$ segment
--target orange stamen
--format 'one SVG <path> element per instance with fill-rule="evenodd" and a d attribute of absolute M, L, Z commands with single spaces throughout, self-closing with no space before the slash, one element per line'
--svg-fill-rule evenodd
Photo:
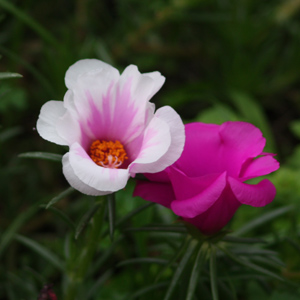
<path fill-rule="evenodd" d="M 91 158 L 97 165 L 108 168 L 119 168 L 128 157 L 123 145 L 120 141 L 116 140 L 115 142 L 111 141 L 100 140 L 96 140 L 91 144 L 90 149 L 90 156 Z"/>

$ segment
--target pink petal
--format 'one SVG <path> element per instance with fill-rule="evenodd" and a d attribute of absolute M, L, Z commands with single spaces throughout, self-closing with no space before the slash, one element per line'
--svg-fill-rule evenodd
<path fill-rule="evenodd" d="M 154 117 L 149 124 L 145 131 L 141 149 L 137 157 L 134 161 L 129 167 L 130 172 L 131 174 L 142 173 L 153 173 L 161 171 L 165 168 L 165 164 L 157 165 L 156 163 L 168 150 L 170 146 L 171 142 L 170 128 L 166 122 L 156 117 Z"/>
<path fill-rule="evenodd" d="M 196 216 L 193 218 L 184 218 L 184 220 L 192 224 L 198 228 L 201 232 L 208 235 L 213 234 L 217 232 L 223 228 L 231 219 L 238 208 L 241 204 L 237 201 L 235 197 L 227 186 L 222 193 L 217 201 L 209 208 L 201 214 Z"/>
<path fill-rule="evenodd" d="M 266 142 L 260 130 L 252 124 L 244 122 L 226 122 L 221 125 L 220 132 L 220 138 L 222 142 L 222 146 L 223 164 L 227 171 L 229 176 L 238 177 L 241 169 L 242 164 L 249 158 L 255 157 L 261 154 Z"/>
<path fill-rule="evenodd" d="M 170 208 L 171 202 L 175 197 L 172 187 L 173 186 L 169 183 L 151 182 L 149 182 L 138 180 L 133 195 L 133 196 L 137 196 L 141 197 L 146 200 L 161 204 L 162 205 L 166 207 Z"/>
<path fill-rule="evenodd" d="M 256 207 L 261 207 L 266 205 L 273 201 L 276 194 L 276 190 L 273 184 L 269 180 L 265 179 L 255 185 L 246 184 L 239 181 L 229 176 L 228 182 L 234 195 L 241 204 L 245 204 L 250 205 Z"/>
<path fill-rule="evenodd" d="M 279 168 L 279 162 L 270 155 L 265 156 L 255 159 L 250 159 L 249 163 L 247 162 L 246 161 L 247 165 L 242 167 L 241 173 L 239 177 L 244 179 L 242 180 L 244 181 L 253 178 L 265 175 L 275 171 Z"/>
<path fill-rule="evenodd" d="M 71 186 L 82 193 L 93 196 L 97 196 L 109 194 L 111 192 L 103 192 L 93 188 L 83 182 L 76 176 L 72 167 L 69 161 L 69 153 L 66 153 L 63 157 L 62 164 L 63 162 L 63 173 L 65 177 L 70 185 Z"/>
<path fill-rule="evenodd" d="M 63 105 L 63 101 L 55 101 L 51 100 L 53 101 L 49 101 L 42 106 L 39 117 L 37 123 L 37 130 L 40 135 L 45 139 L 51 142 L 61 145 L 68 145 L 67 141 L 60 135 L 57 129 L 57 123 L 60 118 L 67 112 Z"/>
<path fill-rule="evenodd" d="M 175 189 L 176 200 L 171 203 L 171 207 L 175 214 L 187 218 L 193 218 L 200 214 L 204 212 L 210 207 L 218 200 L 224 189 L 226 185 L 226 171 L 220 175 L 204 189 L 200 186 L 200 191 L 196 195 L 197 190 L 197 186 L 196 181 L 192 180 L 188 177 L 184 178 L 184 176 L 177 174 L 172 178 L 170 174 L 170 176 L 174 191 Z M 176 187 L 177 184 L 180 184 L 181 180 L 186 182 L 182 183 L 188 184 L 185 189 L 187 197 L 179 199 L 177 195 L 185 196 L 180 187 Z M 189 186 L 192 192 L 187 191 Z M 199 180 L 199 184 L 201 184 L 201 177 Z M 190 197 L 189 196 L 190 194 L 195 195 Z M 206 178 L 205 181 L 209 181 Z"/>
<path fill-rule="evenodd" d="M 84 149 L 77 143 L 75 143 L 70 147 L 69 158 L 69 162 L 72 169 L 76 177 L 86 185 L 101 192 L 105 192 L 109 193 L 117 191 L 125 187 L 129 177 L 129 173 L 127 169 L 113 169 L 101 167 L 94 163 Z M 68 181 L 67 173 L 65 175 Z"/>

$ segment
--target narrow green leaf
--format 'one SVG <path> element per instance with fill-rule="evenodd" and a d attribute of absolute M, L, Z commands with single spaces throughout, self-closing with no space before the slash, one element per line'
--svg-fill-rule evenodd
<path fill-rule="evenodd" d="M 61 46 L 53 35 L 33 19 L 27 14 L 18 8 L 12 3 L 4 0 L 0 0 L 0 7 L 8 11 L 21 21 L 28 25 L 30 27 L 40 35 L 43 39 L 49 43 L 54 45 L 60 48 Z"/>
<path fill-rule="evenodd" d="M 71 193 L 75 191 L 75 189 L 71 187 L 68 188 L 62 192 L 57 196 L 56 196 L 50 200 L 48 204 L 47 204 L 45 208 L 48 209 L 54 204 L 57 203 L 57 202 L 71 194 Z"/>
<path fill-rule="evenodd" d="M 5 141 L 18 135 L 21 133 L 22 133 L 22 129 L 18 126 L 16 127 L 8 128 L 8 129 L 1 131 L 0 136 L 0 142 L 5 142 Z"/>
<path fill-rule="evenodd" d="M 143 295 L 151 291 L 156 290 L 163 287 L 168 285 L 169 283 L 169 281 L 164 281 L 164 282 L 153 284 L 141 289 L 137 291 L 133 294 L 124 298 L 124 300 L 132 300 L 138 298 Z"/>
<path fill-rule="evenodd" d="M 154 282 L 157 282 L 161 276 L 165 271 L 167 269 L 173 265 L 179 258 L 183 252 L 186 248 L 190 241 L 190 239 L 189 238 L 185 238 L 182 243 L 178 250 L 179 251 L 176 251 L 174 256 L 169 260 L 168 264 L 163 267 L 156 276 Z"/>
<path fill-rule="evenodd" d="M 187 295 L 186 300 L 192 300 L 194 295 L 195 290 L 197 285 L 197 283 L 203 264 L 204 264 L 207 252 L 207 244 L 205 243 L 203 243 L 200 247 L 198 252 L 196 258 L 191 274 L 189 284 L 187 291 Z"/>
<path fill-rule="evenodd" d="M 43 246 L 32 240 L 24 236 L 17 234 L 15 236 L 15 240 L 16 240 L 29 248 L 33 251 L 34 251 L 38 254 L 44 258 L 55 267 L 62 271 L 64 270 L 64 265 L 60 258 L 58 257 L 53 253 L 49 250 Z"/>
<path fill-rule="evenodd" d="M 123 261 L 118 264 L 117 263 L 117 267 L 120 267 L 125 265 L 136 264 L 146 263 L 149 264 L 159 264 L 164 265 L 168 264 L 168 260 L 156 258 L 144 257 L 143 258 L 139 258 L 129 259 Z"/>
<path fill-rule="evenodd" d="M 108 195 L 107 194 L 108 208 L 109 228 L 109 232 L 111 241 L 113 241 L 114 236 L 115 222 L 115 193 L 113 193 Z"/>
<path fill-rule="evenodd" d="M 42 159 L 53 161 L 61 162 L 62 160 L 62 155 L 58 154 L 49 153 L 45 152 L 29 152 L 25 153 L 19 154 L 19 157 L 24 158 Z"/>
<path fill-rule="evenodd" d="M 213 300 L 217 300 L 219 299 L 218 294 L 217 275 L 216 260 L 216 251 L 215 247 L 211 245 L 210 260 L 210 279 L 212 295 Z"/>
<path fill-rule="evenodd" d="M 164 300 L 168 300 L 170 299 L 179 280 L 181 275 L 189 260 L 195 249 L 196 244 L 191 241 L 189 244 L 187 249 L 178 266 L 174 274 L 172 279 L 165 296 L 164 299 Z"/>
<path fill-rule="evenodd" d="M 50 207 L 49 210 L 51 211 L 61 218 L 72 230 L 73 231 L 75 231 L 75 225 L 73 221 L 64 213 L 60 210 L 54 207 Z"/>
<path fill-rule="evenodd" d="M 115 228 L 118 228 L 129 220 L 133 217 L 146 209 L 156 204 L 152 202 L 150 203 L 148 203 L 132 211 L 123 217 L 116 221 L 115 226 Z M 103 234 L 103 236 L 106 236 L 109 232 L 109 230 L 106 230 Z"/>
<path fill-rule="evenodd" d="M 248 261 L 247 260 L 234 255 L 229 250 L 222 247 L 217 247 L 222 251 L 230 258 L 241 265 L 245 266 L 260 273 L 264 274 L 270 277 L 272 277 L 281 281 L 286 281 L 282 277 L 268 270 L 254 264 Z"/>
<path fill-rule="evenodd" d="M 0 258 L 4 251 L 14 237 L 14 236 L 25 222 L 27 222 L 39 209 L 39 207 L 40 203 L 37 203 L 37 204 L 31 207 L 27 210 L 19 214 L 10 225 L 2 235 L 1 239 L 0 240 Z"/>
<path fill-rule="evenodd" d="M 84 298 L 85 298 L 85 300 L 91 299 L 98 291 L 101 286 L 111 277 L 114 273 L 112 269 L 109 269 L 97 279 L 95 283 L 89 288 L 87 293 Z"/>
<path fill-rule="evenodd" d="M 141 231 L 152 231 L 157 232 L 155 231 L 162 232 L 166 232 L 183 233 L 187 233 L 187 231 L 185 227 L 181 226 L 160 226 L 150 225 L 152 226 L 147 226 L 136 228 L 126 228 L 125 231 L 134 231 L 138 232 Z"/>
<path fill-rule="evenodd" d="M 256 238 L 248 238 L 240 237 L 230 236 L 226 236 L 221 239 L 225 242 L 234 243 L 239 243 L 244 244 L 242 243 L 248 244 L 261 243 L 265 243 L 267 242 L 262 239 Z"/>
<path fill-rule="evenodd" d="M 15 73 L 5 72 L 1 72 L 0 75 L 0 79 L 16 78 L 24 77 L 22 75 Z"/>
<path fill-rule="evenodd" d="M 272 210 L 274 211 L 268 212 L 249 222 L 241 228 L 235 232 L 235 235 L 238 236 L 246 233 L 280 216 L 294 209 L 294 205 L 290 205 L 288 206 L 282 207 Z"/>
<path fill-rule="evenodd" d="M 95 205 L 85 213 L 79 222 L 75 232 L 75 239 L 78 239 L 79 236 L 84 229 L 90 221 L 101 205 L 102 204 L 97 204 Z"/>

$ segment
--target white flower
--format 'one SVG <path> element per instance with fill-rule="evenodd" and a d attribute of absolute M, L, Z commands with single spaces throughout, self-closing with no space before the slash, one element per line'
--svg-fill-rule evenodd
<path fill-rule="evenodd" d="M 130 176 L 134 177 L 136 173 L 155 173 L 161 171 L 176 161 L 181 155 L 185 141 L 184 126 L 178 114 L 169 106 L 162 107 L 155 112 L 154 104 L 149 102 L 151 98 L 163 85 L 165 78 L 158 72 L 141 74 L 135 66 L 129 65 L 120 76 L 117 69 L 99 60 L 93 59 L 85 59 L 77 62 L 66 71 L 65 82 L 68 89 L 63 101 L 49 101 L 43 105 L 37 123 L 37 131 L 45 139 L 57 144 L 69 146 L 69 152 L 63 156 L 63 172 L 70 185 L 81 192 L 90 195 L 105 195 L 124 188 Z"/>

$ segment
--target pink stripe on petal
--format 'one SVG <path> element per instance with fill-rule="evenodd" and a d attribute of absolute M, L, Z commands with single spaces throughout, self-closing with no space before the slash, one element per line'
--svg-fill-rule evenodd
<path fill-rule="evenodd" d="M 239 181 L 229 176 L 228 181 L 232 191 L 237 199 L 240 203 L 250 205 L 256 207 L 261 207 L 266 205 L 273 201 L 276 194 L 276 190 L 275 187 L 269 180 L 265 179 L 255 185 L 246 184 Z"/>

